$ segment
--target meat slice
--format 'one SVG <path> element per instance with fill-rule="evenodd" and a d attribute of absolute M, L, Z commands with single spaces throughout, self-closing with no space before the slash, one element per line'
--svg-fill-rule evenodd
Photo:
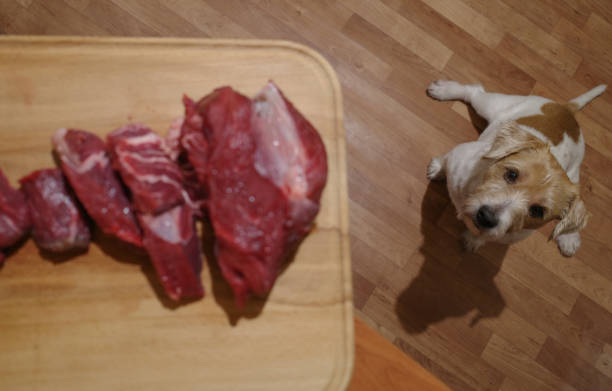
<path fill-rule="evenodd" d="M 290 235 L 289 242 L 294 242 L 302 238 L 310 229 L 313 221 L 319 210 L 319 200 L 327 178 L 327 157 L 323 142 L 318 132 L 294 107 L 273 82 L 269 82 L 254 98 L 254 106 L 251 124 L 257 146 L 255 154 L 255 167 L 261 175 L 270 179 L 281 189 L 289 202 L 289 218 L 286 223 Z"/>
<path fill-rule="evenodd" d="M 200 279 L 200 274 L 202 267 L 200 251 L 200 244 L 195 225 L 195 221 L 192 208 L 186 205 L 180 205 L 156 216 L 145 214 L 139 215 L 139 220 L 144 232 L 144 245 L 150 256 L 164 290 L 172 300 L 177 301 L 186 298 L 199 298 L 205 294 Z"/>
<path fill-rule="evenodd" d="M 276 186 L 257 172 L 254 165 L 255 141 L 250 128 L 251 114 L 251 101 L 227 87 L 216 90 L 195 104 L 186 99 L 186 115 L 183 131 L 193 131 L 187 127 L 200 123 L 199 132 L 206 137 L 206 144 L 199 146 L 207 149 L 207 161 L 203 169 L 209 193 L 208 212 L 215 234 L 215 252 L 222 274 L 232 288 L 238 306 L 243 306 L 249 294 L 265 295 L 270 289 L 275 279 L 282 254 L 285 237 L 283 226 L 287 213 L 287 200 Z M 191 157 L 189 161 L 196 161 L 197 157 Z M 195 151 L 187 149 L 190 156 Z"/>
<path fill-rule="evenodd" d="M 134 207 L 138 212 L 156 214 L 170 209 L 184 202 L 184 190 L 182 184 L 183 179 L 179 168 L 166 153 L 167 148 L 162 138 L 143 125 L 131 124 L 114 131 L 106 137 L 113 165 L 119 172 L 121 177 L 132 193 L 132 199 Z"/>
<path fill-rule="evenodd" d="M 119 180 L 113 170 L 103 140 L 94 134 L 80 130 L 59 129 L 53 137 L 54 148 L 60 158 L 62 169 L 76 195 L 87 211 L 103 232 L 114 235 L 123 240 L 138 246 L 142 246 L 141 233 L 130 203 Z"/>
<path fill-rule="evenodd" d="M 201 252 L 195 226 L 195 214 L 199 213 L 199 205 L 193 202 L 183 185 L 184 179 L 179 167 L 168 154 L 169 149 L 164 140 L 144 125 L 128 125 L 111 133 L 108 137 L 108 143 L 114 165 L 118 168 L 124 181 L 132 193 L 137 216 L 144 233 L 143 244 L 152 260 L 159 279 L 167 294 L 173 300 L 202 297 L 204 293 L 199 276 L 202 266 Z"/>
<path fill-rule="evenodd" d="M 182 130 L 186 133 L 198 131 L 207 139 L 199 148 L 205 148 L 206 163 L 201 170 L 209 193 L 207 208 L 216 237 L 215 252 L 223 275 L 233 289 L 237 305 L 242 307 L 251 293 L 262 297 L 268 293 L 277 277 L 283 260 L 294 244 L 307 233 L 318 210 L 318 202 L 326 179 L 327 167 L 324 147 L 316 130 L 299 114 L 274 85 L 268 85 L 253 102 L 228 87 L 219 88 L 196 103 L 185 98 L 186 116 Z M 199 149 L 187 150 L 190 154 Z M 195 162 L 196 156 L 189 160 Z"/>
<path fill-rule="evenodd" d="M 1 249 L 9 247 L 13 245 L 18 241 L 29 231 L 31 224 L 30 214 L 26 199 L 22 192 L 11 187 L 3 172 L 0 169 L 0 264 L 2 264 L 4 259 Z"/>
<path fill-rule="evenodd" d="M 34 239 L 39 247 L 47 251 L 59 252 L 74 249 L 87 249 L 90 239 L 90 231 L 75 200 L 69 192 L 60 169 L 46 169 L 36 171 L 20 180 L 21 185 L 27 199 L 33 226 L 32 232 Z"/>

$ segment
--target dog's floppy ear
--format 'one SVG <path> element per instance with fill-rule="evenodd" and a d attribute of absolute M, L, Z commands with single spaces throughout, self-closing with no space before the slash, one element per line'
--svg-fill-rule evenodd
<path fill-rule="evenodd" d="M 546 147 L 546 144 L 539 139 L 527 132 L 522 130 L 517 123 L 510 121 L 503 124 L 501 129 L 498 132 L 492 144 L 491 148 L 484 157 L 485 159 L 498 160 L 507 156 L 525 149 L 533 149 Z"/>
<path fill-rule="evenodd" d="M 584 203 L 580 197 L 576 196 L 571 201 L 568 207 L 564 209 L 560 217 L 560 221 L 555 226 L 551 235 L 550 239 L 556 239 L 559 235 L 576 232 L 584 229 L 591 214 L 587 210 Z"/>

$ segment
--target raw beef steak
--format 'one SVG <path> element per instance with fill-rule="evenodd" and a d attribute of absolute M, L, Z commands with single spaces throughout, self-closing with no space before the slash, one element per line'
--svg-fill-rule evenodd
<path fill-rule="evenodd" d="M 125 241 L 142 247 L 141 233 L 131 206 L 119 180 L 112 169 L 110 160 L 107 155 L 104 142 L 97 136 L 91 133 L 80 130 L 59 129 L 53 137 L 54 148 L 60 158 L 62 169 L 80 201 L 88 213 L 98 225 L 103 232 L 116 236 Z"/>
<path fill-rule="evenodd" d="M 202 297 L 204 293 L 199 277 L 202 265 L 199 242 L 195 228 L 194 214 L 199 213 L 199 205 L 191 200 L 188 193 L 183 186 L 184 179 L 178 165 L 168 155 L 168 147 L 162 138 L 143 125 L 128 125 L 108 135 L 109 148 L 112 152 L 113 163 L 119 170 L 121 175 L 132 194 L 139 222 L 144 232 L 143 243 L 153 263 L 160 281 L 169 297 L 176 301 L 181 299 Z"/>
<path fill-rule="evenodd" d="M 186 116 L 183 127 L 185 135 L 199 130 L 207 142 L 192 149 L 186 148 L 190 156 L 205 147 L 206 163 L 199 171 L 203 173 L 209 196 L 207 207 L 216 238 L 215 252 L 223 275 L 233 289 L 237 305 L 242 307 L 251 293 L 262 297 L 269 292 L 279 272 L 282 261 L 295 243 L 307 233 L 318 210 L 318 202 L 326 180 L 327 168 L 325 149 L 317 132 L 293 107 L 273 84 L 269 84 L 256 98 L 254 102 L 227 87 L 220 88 L 196 103 L 184 98 Z M 190 157 L 194 167 L 199 156 Z"/>
<path fill-rule="evenodd" d="M 183 179 L 179 168 L 166 153 L 167 148 L 163 139 L 158 135 L 154 133 L 146 126 L 134 124 L 125 126 L 109 134 L 107 138 L 108 145 L 114 167 L 118 170 L 124 182 L 131 191 L 134 208 L 141 213 L 160 213 L 184 202 L 184 191 L 182 183 Z"/>
<path fill-rule="evenodd" d="M 148 214 L 139 214 L 139 220 L 144 231 L 144 245 L 148 252 L 165 291 L 171 299 L 177 301 L 183 298 L 199 298 L 205 294 L 200 279 L 200 274 L 202 266 L 199 239 L 197 233 L 192 209 L 186 205 L 181 205 L 155 216 Z"/>
<path fill-rule="evenodd" d="M 39 247 L 49 251 L 58 252 L 72 249 L 87 248 L 90 240 L 90 231 L 75 200 L 70 194 L 60 169 L 45 169 L 36 171 L 20 180 L 21 185 L 27 199 L 32 220 L 33 228 L 32 232 L 34 239 Z"/>
<path fill-rule="evenodd" d="M 31 225 L 30 215 L 27 203 L 24 194 L 20 191 L 12 188 L 9 183 L 3 172 L 0 169 L 0 264 L 2 264 L 4 257 L 1 250 L 11 246 L 21 239 L 29 230 Z"/>
<path fill-rule="evenodd" d="M 311 229 L 312 223 L 319 210 L 319 200 L 327 179 L 327 158 L 324 145 L 318 132 L 294 107 L 285 97 L 274 83 L 270 82 L 253 98 L 254 106 L 251 124 L 257 146 L 255 154 L 255 168 L 263 176 L 272 180 L 289 201 L 289 220 L 286 222 L 290 241 L 300 240 Z"/>

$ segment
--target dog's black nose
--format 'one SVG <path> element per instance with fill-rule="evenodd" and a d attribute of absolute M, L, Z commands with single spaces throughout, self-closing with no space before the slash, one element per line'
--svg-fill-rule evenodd
<path fill-rule="evenodd" d="M 487 205 L 480 207 L 476 215 L 476 221 L 478 225 L 483 228 L 494 228 L 498 224 L 498 220 L 493 209 Z"/>

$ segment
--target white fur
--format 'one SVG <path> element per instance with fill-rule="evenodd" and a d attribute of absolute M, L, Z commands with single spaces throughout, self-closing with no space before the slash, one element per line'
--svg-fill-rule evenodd
<path fill-rule="evenodd" d="M 557 239 L 557 241 L 560 252 L 565 256 L 571 256 L 575 254 L 581 243 L 581 238 L 579 232 L 577 232 L 561 235 Z"/>
<path fill-rule="evenodd" d="M 478 206 L 467 204 L 468 197 L 481 182 L 483 173 L 488 163 L 482 159 L 490 149 L 497 134 L 507 122 L 528 116 L 542 114 L 541 106 L 552 101 L 543 97 L 510 95 L 486 92 L 481 85 L 465 85 L 452 81 L 439 80 L 432 83 L 427 90 L 428 95 L 437 100 L 461 100 L 471 105 L 489 124 L 476 141 L 460 144 L 445 155 L 433 159 L 428 168 L 427 175 L 429 179 L 441 179 L 446 177 L 449 195 L 457 210 L 458 218 L 464 220 L 469 229 L 472 224 L 468 215 L 476 212 Z M 496 206 L 499 219 L 498 227 L 485 234 L 478 235 L 468 230 L 464 236 L 464 243 L 469 250 L 475 250 L 487 241 L 510 243 L 526 238 L 532 231 L 526 230 L 510 234 L 506 233 L 511 223 L 513 213 L 527 208 L 526 201 L 520 199 L 520 195 L 516 195 L 513 200 L 483 200 L 479 205 L 492 204 Z M 577 183 L 579 179 L 579 168 L 584 156 L 584 139 L 581 132 L 577 143 L 565 135 L 563 141 L 555 146 L 551 146 L 550 150 L 572 182 Z M 563 255 L 569 256 L 575 253 L 580 244 L 580 233 L 571 233 L 558 236 L 557 243 Z M 605 90 L 605 86 L 599 86 L 571 101 L 581 108 Z M 533 128 L 520 125 L 521 129 L 552 145 L 545 135 Z"/>

